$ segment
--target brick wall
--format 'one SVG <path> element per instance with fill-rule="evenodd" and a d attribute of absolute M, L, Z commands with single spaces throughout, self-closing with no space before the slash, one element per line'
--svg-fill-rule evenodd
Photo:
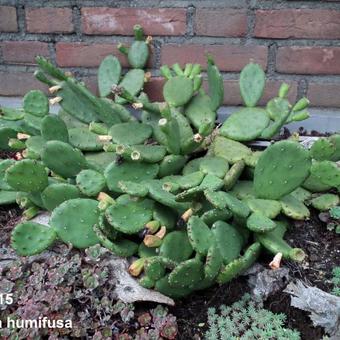
<path fill-rule="evenodd" d="M 251 59 L 265 67 L 269 79 L 264 99 L 275 95 L 281 80 L 292 84 L 291 99 L 307 95 L 314 106 L 327 107 L 340 107 L 340 1 L 332 0 L 325 1 L 233 0 L 194 0 L 190 1 L 174 0 L 145 0 L 123 1 L 101 0 L 97 1 L 77 0 L 58 0 L 54 1 L 32 0 L 0 0 L 0 96 L 21 96 L 31 88 L 45 88 L 33 78 L 35 55 L 43 55 L 52 59 L 57 65 L 71 71 L 89 85 L 92 90 L 96 91 L 96 69 L 103 57 L 111 53 L 118 54 L 115 46 L 119 42 L 128 43 L 132 41 L 132 26 L 136 23 L 143 25 L 146 33 L 153 36 L 153 50 L 150 65 L 154 78 L 146 87 L 154 99 L 160 99 L 161 82 L 157 69 L 163 64 L 198 62 L 205 64 L 205 52 L 212 53 L 225 78 L 225 105 L 239 105 L 240 101 L 237 81 L 239 72 Z M 126 67 L 126 60 L 120 56 L 122 62 Z"/>

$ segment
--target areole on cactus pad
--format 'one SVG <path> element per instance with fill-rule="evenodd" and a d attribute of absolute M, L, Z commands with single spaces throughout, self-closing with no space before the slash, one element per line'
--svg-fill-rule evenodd
<path fill-rule="evenodd" d="M 211 55 L 207 59 L 207 90 L 201 85 L 204 75 L 200 64 L 163 65 L 160 70 L 165 82 L 163 89 L 164 102 L 152 102 L 143 90 L 151 75 L 146 70 L 152 38 L 145 38 L 141 27 L 137 24 L 134 28 L 135 41 L 129 47 L 121 45 L 117 49 L 125 55 L 132 69 L 124 71 L 117 56 L 106 56 L 98 70 L 99 97 L 90 92 L 83 83 L 42 57 L 37 58 L 38 69 L 35 73 L 36 78 L 49 86 L 51 104 L 59 103 L 61 108 L 57 116 L 49 113 L 48 98 L 42 91 L 32 90 L 23 99 L 23 109 L 0 108 L 0 149 L 17 151 L 23 160 L 0 160 L 0 205 L 10 204 L 16 201 L 28 219 L 43 210 L 51 211 L 50 227 L 30 222 L 17 224 L 12 233 L 12 246 L 21 256 L 29 256 L 45 250 L 59 240 L 81 250 L 99 243 L 117 256 L 137 257 L 128 270 L 144 287 L 153 288 L 171 297 L 179 298 L 192 292 L 230 281 L 254 263 L 262 251 L 274 254 L 282 253 L 284 259 L 302 261 L 305 255 L 302 249 L 293 248 L 283 239 L 292 219 L 309 219 L 309 205 L 321 211 L 332 210 L 333 217 L 339 204 L 340 174 L 340 134 L 319 139 L 310 150 L 303 148 L 294 138 L 272 143 L 265 151 L 253 150 L 246 143 L 257 138 L 271 140 L 285 124 L 308 118 L 308 101 L 305 97 L 291 104 L 287 97 L 290 85 L 283 84 L 275 97 L 263 107 L 258 106 L 266 84 L 265 74 L 260 65 L 250 62 L 241 72 L 239 83 L 244 106 L 236 110 L 221 126 L 216 125 L 217 111 L 224 101 L 223 77 Z"/>

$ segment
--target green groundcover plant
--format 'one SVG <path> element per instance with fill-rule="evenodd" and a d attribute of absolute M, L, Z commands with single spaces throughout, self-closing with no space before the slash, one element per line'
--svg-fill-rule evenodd
<path fill-rule="evenodd" d="M 289 86 L 283 82 L 276 97 L 269 100 L 265 107 L 258 106 L 266 84 L 265 73 L 258 64 L 252 63 L 245 66 L 240 75 L 239 83 L 244 105 L 231 114 L 221 126 L 217 126 L 217 110 L 222 105 L 224 95 L 223 78 L 211 55 L 207 56 L 207 90 L 202 84 L 202 65 L 196 64 L 162 66 L 160 72 L 164 79 L 163 102 L 151 102 L 142 89 L 151 76 L 144 70 L 149 56 L 150 38 L 145 38 L 141 26 L 135 25 L 135 40 L 130 47 L 119 46 L 119 50 L 127 57 L 131 69 L 124 72 L 117 57 L 110 55 L 103 60 L 98 71 L 99 97 L 91 93 L 84 84 L 42 57 L 37 58 L 38 69 L 35 73 L 36 78 L 48 85 L 53 98 L 49 100 L 43 92 L 34 89 L 25 95 L 22 109 L 0 108 L 0 150 L 17 151 L 16 160 L 7 159 L 0 162 L 0 205 L 16 203 L 22 208 L 25 220 L 15 227 L 11 236 L 11 245 L 20 256 L 39 254 L 59 240 L 81 250 L 100 244 L 116 255 L 135 258 L 129 269 L 130 273 L 139 278 L 140 284 L 174 298 L 180 298 L 194 291 L 230 281 L 254 263 L 262 250 L 301 262 L 305 256 L 303 249 L 293 248 L 283 239 L 289 224 L 289 219 L 304 220 L 310 217 L 309 205 L 323 212 L 339 205 L 340 170 L 336 162 L 340 160 L 340 135 L 321 138 L 308 150 L 301 146 L 295 137 L 273 143 L 264 151 L 254 151 L 247 144 L 257 138 L 271 140 L 285 124 L 308 118 L 308 101 L 305 97 L 292 104 L 288 99 Z M 51 212 L 49 228 L 29 220 L 43 210 Z M 57 115 L 49 114 L 49 104 L 60 103 L 61 109 Z"/>

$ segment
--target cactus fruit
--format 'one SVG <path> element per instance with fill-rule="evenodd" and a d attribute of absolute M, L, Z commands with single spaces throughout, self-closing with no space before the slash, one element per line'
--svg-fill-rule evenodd
<path fill-rule="evenodd" d="M 69 139 L 69 135 L 67 127 L 65 123 L 61 118 L 57 116 L 48 115 L 43 118 L 43 119 L 41 123 L 41 134 L 43 138 L 45 141 L 56 140 L 62 141 L 67 143 Z"/>
<path fill-rule="evenodd" d="M 50 221 L 50 225 L 55 229 L 59 238 L 66 243 L 71 243 L 74 247 L 82 249 L 92 246 L 98 243 L 99 241 L 93 229 L 94 225 L 97 223 L 99 216 L 99 211 L 97 207 L 98 202 L 94 200 L 88 199 L 76 198 L 64 202 L 53 210 Z"/>
<path fill-rule="evenodd" d="M 223 124 L 220 130 L 221 135 L 234 140 L 239 141 L 249 141 L 255 139 L 260 136 L 262 132 L 268 125 L 270 120 L 265 110 L 257 108 L 244 108 L 234 113 L 230 116 L 227 119 Z"/>
<path fill-rule="evenodd" d="M 19 161 L 12 165 L 6 170 L 5 181 L 15 190 L 27 192 L 38 192 L 44 190 L 48 183 L 48 178 L 47 173 L 44 166 L 40 163 L 34 160 L 27 159 Z"/>
<path fill-rule="evenodd" d="M 86 160 L 84 156 L 80 150 L 74 148 L 70 145 L 66 143 L 59 141 L 50 141 L 46 143 L 46 144 L 42 152 L 41 157 L 44 165 L 57 174 L 65 178 L 73 177 L 77 175 L 81 170 L 87 168 Z"/>
<path fill-rule="evenodd" d="M 309 174 L 309 171 L 311 164 L 309 153 L 301 146 L 297 143 L 292 141 L 280 141 L 268 147 L 261 155 L 255 168 L 254 183 L 254 187 L 257 197 L 269 199 L 278 199 L 294 190 L 302 184 Z"/>
<path fill-rule="evenodd" d="M 320 211 L 326 211 L 338 205 L 339 205 L 340 201 L 339 196 L 335 194 L 324 194 L 322 195 L 321 195 L 312 199 L 311 201 L 311 205 L 315 208 Z"/>
<path fill-rule="evenodd" d="M 258 102 L 262 96 L 264 90 L 265 84 L 265 74 L 260 65 L 254 63 L 250 63 L 242 69 L 240 76 L 240 91 L 242 98 L 244 102 L 247 107 L 255 107 Z"/>
<path fill-rule="evenodd" d="M 49 110 L 49 102 L 47 97 L 42 91 L 38 90 L 32 90 L 25 95 L 23 101 L 23 107 L 25 112 L 39 117 L 42 117 L 48 114 Z"/>
<path fill-rule="evenodd" d="M 109 55 L 103 59 L 99 67 L 98 72 L 98 84 L 99 92 L 101 97 L 105 97 L 109 95 L 114 84 L 118 84 L 121 74 L 121 65 L 118 58 L 111 55 Z"/>
<path fill-rule="evenodd" d="M 80 193 L 78 189 L 75 185 L 64 183 L 55 183 L 48 185 L 45 189 L 41 194 L 41 198 L 44 206 L 47 210 L 52 211 L 62 203 L 68 200 L 73 199 L 80 198 Z"/>
<path fill-rule="evenodd" d="M 21 256 L 29 256 L 37 254 L 46 249 L 53 244 L 56 238 L 57 234 L 53 228 L 47 227 L 38 223 L 30 222 L 25 222 L 17 225 L 12 232 L 11 239 L 11 245 L 16 252 Z"/>
<path fill-rule="evenodd" d="M 94 170 L 88 169 L 84 169 L 86 170 L 83 170 L 77 175 L 76 180 L 77 185 L 80 191 L 85 195 L 90 197 L 92 196 L 96 196 L 104 189 L 106 185 L 106 181 L 104 176 L 101 173 Z"/>

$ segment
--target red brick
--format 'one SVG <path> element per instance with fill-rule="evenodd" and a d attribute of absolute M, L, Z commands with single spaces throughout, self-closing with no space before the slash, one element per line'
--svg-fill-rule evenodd
<path fill-rule="evenodd" d="M 74 28 L 72 20 L 72 8 L 27 8 L 26 11 L 26 19 L 27 31 L 33 33 L 70 33 L 74 31 Z"/>
<path fill-rule="evenodd" d="M 42 56 L 49 57 L 48 43 L 33 41 L 6 41 L 4 42 L 0 42 L 0 48 L 4 62 L 6 63 L 19 64 L 35 64 L 35 56 Z"/>
<path fill-rule="evenodd" d="M 238 9 L 196 9 L 195 26 L 195 32 L 197 35 L 208 36 L 237 37 L 245 36 L 247 29 L 247 19 L 246 10 Z"/>
<path fill-rule="evenodd" d="M 310 101 L 312 106 L 331 107 L 340 107 L 340 84 L 332 83 L 309 83 L 308 88 L 307 96 Z"/>
<path fill-rule="evenodd" d="M 340 47 L 279 47 L 277 55 L 277 71 L 284 73 L 311 74 L 340 74 Z"/>
<path fill-rule="evenodd" d="M 151 35 L 181 35 L 185 34 L 186 28 L 186 9 L 172 8 L 104 8 L 106 7 L 94 8 L 82 8 L 82 28 L 84 33 L 91 35 L 95 34 L 110 35 L 133 35 L 132 27 L 137 23 L 143 26 L 146 34 Z"/>
<path fill-rule="evenodd" d="M 40 89 L 47 92 L 47 86 L 36 80 L 32 72 L 20 72 L 0 71 L 0 95 L 5 96 L 22 96 L 30 90 L 35 89 Z"/>
<path fill-rule="evenodd" d="M 161 54 L 161 63 L 171 65 L 178 62 L 183 66 L 186 63 L 200 63 L 204 68 L 206 65 L 206 53 L 210 53 L 212 54 L 219 69 L 225 71 L 240 71 L 251 59 L 258 63 L 265 69 L 267 65 L 267 46 L 257 46 L 221 45 L 179 45 L 171 44 L 163 46 Z"/>
<path fill-rule="evenodd" d="M 17 32 L 18 30 L 17 20 L 16 9 L 15 7 L 5 6 L 0 6 L 0 32 Z"/>
<path fill-rule="evenodd" d="M 336 10 L 308 9 L 280 9 L 278 10 L 256 10 L 256 21 L 254 35 L 261 38 L 277 38 L 281 39 L 296 38 L 332 39 L 340 39 L 340 11 Z"/>
<path fill-rule="evenodd" d="M 163 86 L 165 82 L 164 78 L 158 77 L 152 77 L 149 82 L 147 82 L 144 86 L 144 90 L 147 94 L 150 100 L 153 101 L 163 101 Z"/>
<path fill-rule="evenodd" d="M 61 42 L 56 44 L 56 56 L 57 64 L 62 67 L 96 67 L 99 65 L 103 58 L 110 54 L 116 55 L 121 61 L 123 66 L 127 66 L 127 62 L 125 57 L 119 52 L 114 44 L 90 44 L 78 42 L 72 43 L 67 43 Z"/>

